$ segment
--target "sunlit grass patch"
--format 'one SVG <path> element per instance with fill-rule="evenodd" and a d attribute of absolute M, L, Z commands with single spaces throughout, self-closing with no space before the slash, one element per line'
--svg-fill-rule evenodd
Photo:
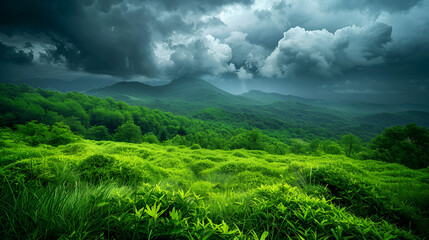
<path fill-rule="evenodd" d="M 18 142 L 12 143 L 0 151 L 0 158 L 5 164 L 0 169 L 2 193 L 0 200 L 3 205 L 1 221 L 5 222 L 0 233 L 12 237 L 30 238 L 32 233 L 41 238 L 57 238 L 61 236 L 72 238 L 148 238 L 198 239 L 207 236 L 214 239 L 248 239 L 265 234 L 269 239 L 330 239 L 351 237 L 357 239 L 418 239 L 423 232 L 424 216 L 428 216 L 428 200 L 429 172 L 425 169 L 413 170 L 397 164 L 355 160 L 336 155 L 306 156 L 290 154 L 284 155 L 274 155 L 259 151 L 236 150 L 232 151 L 183 148 L 144 143 L 138 144 L 121 143 L 105 141 L 81 140 L 57 147 L 42 144 L 35 147 L 27 146 Z M 49 203 L 54 210 L 42 205 L 39 200 Z M 72 213 L 70 207 L 76 204 L 78 213 Z M 19 212 L 15 217 L 9 209 Z M 49 221 L 59 221 L 48 227 Z M 81 220 L 76 216 L 81 213 Z M 41 228 L 47 229 L 43 234 Z M 26 223 L 18 225 L 18 221 Z M 18 156 L 12 161 L 12 156 Z"/>

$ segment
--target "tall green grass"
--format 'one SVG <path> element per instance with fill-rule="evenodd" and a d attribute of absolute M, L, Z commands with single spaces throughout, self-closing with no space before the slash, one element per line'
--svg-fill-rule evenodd
<path fill-rule="evenodd" d="M 429 172 L 425 169 L 413 170 L 400 165 L 373 161 L 358 161 L 341 156 L 327 155 L 320 156 L 272 155 L 259 151 L 236 150 L 232 151 L 209 150 L 197 148 L 169 147 L 153 144 L 133 144 L 83 140 L 56 147 L 41 145 L 33 147 L 9 137 L 2 136 L 3 145 L 0 154 L 0 197 L 0 236 L 4 239 L 242 239 L 421 239 L 428 236 L 425 227 L 428 217 Z"/>

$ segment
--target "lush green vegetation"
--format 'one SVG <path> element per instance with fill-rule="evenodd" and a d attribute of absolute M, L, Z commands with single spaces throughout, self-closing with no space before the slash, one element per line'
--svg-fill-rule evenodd
<path fill-rule="evenodd" d="M 256 114 L 237 113 L 231 114 L 226 110 L 213 108 L 209 108 L 199 112 L 195 117 L 199 119 L 184 117 L 136 106 L 130 106 L 123 102 L 116 102 L 111 98 L 104 99 L 85 95 L 77 92 L 62 93 L 38 89 L 34 90 L 26 85 L 18 86 L 8 84 L 0 86 L 0 126 L 14 127 L 18 123 L 28 123 L 35 120 L 43 123 L 70 128 L 75 134 L 88 139 L 139 143 L 143 141 L 153 143 L 161 143 L 172 145 L 198 146 L 209 149 L 234 149 L 263 150 L 270 153 L 277 154 L 293 153 L 304 155 L 318 155 L 325 154 L 344 155 L 356 159 L 376 159 L 389 162 L 397 162 L 413 168 L 427 167 L 429 160 L 427 151 L 428 132 L 425 128 L 409 125 L 406 133 L 389 134 L 389 132 L 398 132 L 397 127 L 390 128 L 383 135 L 378 137 L 371 142 L 362 143 L 361 139 L 352 134 L 345 135 L 340 138 L 319 138 L 315 135 L 306 132 L 317 131 L 312 128 L 305 129 L 305 122 L 301 124 L 303 128 L 297 128 L 299 123 L 290 123 L 279 120 L 271 120 L 276 118 L 265 118 L 269 113 L 260 115 Z M 32 124 L 29 131 L 40 138 L 50 141 L 43 128 L 37 133 L 37 125 Z M 325 116 L 321 113 L 320 118 L 315 120 L 324 123 L 328 123 L 329 116 Z M 305 120 L 305 114 L 301 116 L 297 108 L 306 106 L 299 106 L 291 109 Z M 331 121 L 338 121 L 332 128 L 342 122 L 339 118 Z M 295 133 L 290 135 L 287 129 L 294 129 Z M 334 137 L 338 132 L 326 134 Z"/>
<path fill-rule="evenodd" d="M 165 142 L 190 146 L 196 143 L 204 148 L 217 149 L 241 148 L 243 144 L 237 143 L 238 139 L 259 140 L 258 149 L 274 153 L 282 153 L 288 150 L 286 145 L 275 138 L 269 137 L 259 131 L 255 130 L 238 128 L 221 122 L 209 122 L 178 116 L 172 114 L 137 106 L 130 106 L 123 102 L 116 102 L 111 98 L 104 99 L 85 95 L 77 92 L 62 93 L 39 89 L 35 90 L 25 85 L 18 86 L 8 84 L 0 86 L 0 125 L 12 127 L 16 124 L 35 120 L 47 124 L 53 124 L 57 122 L 62 122 L 69 126 L 73 132 L 88 139 L 101 140 L 111 140 L 131 142 L 139 142 L 143 140 L 150 142 Z"/>
<path fill-rule="evenodd" d="M 423 168 L 429 166 L 429 130 L 415 125 L 416 124 L 409 124 L 404 127 L 398 126 L 387 128 L 382 135 L 377 136 L 372 142 L 371 146 L 374 150 L 373 154 L 373 158 L 383 161 L 403 164 L 411 168 Z"/>
<path fill-rule="evenodd" d="M 63 93 L 7 84 L 0 87 L 0 237 L 7 239 L 279 239 L 421 239 L 429 237 L 426 227 L 429 223 L 429 130 L 414 124 L 386 128 L 380 135 L 369 141 L 344 129 L 332 130 L 344 120 L 309 106 L 298 103 L 278 103 L 253 111 L 242 111 L 233 107 L 203 109 L 193 113 L 193 117 L 185 117 L 115 101 L 111 98 L 104 99 L 73 92 Z M 310 119 L 308 112 L 319 115 L 318 119 Z M 310 121 L 326 124 L 321 128 L 316 127 Z"/>
<path fill-rule="evenodd" d="M 369 141 L 386 128 L 396 125 L 404 125 L 412 122 L 422 126 L 429 127 L 429 114 L 426 106 L 394 106 L 390 105 L 339 103 L 308 99 L 271 93 L 266 93 L 254 91 L 238 96 L 230 94 L 200 79 L 190 78 L 181 78 L 173 81 L 169 84 L 156 87 L 137 82 L 121 82 L 107 87 L 91 90 L 86 93 L 100 97 L 112 97 L 116 100 L 120 100 L 132 105 L 143 106 L 170 112 L 174 114 L 200 119 L 206 122 L 219 123 L 237 128 L 251 129 L 256 128 L 261 130 L 267 135 L 287 142 L 289 138 L 300 138 L 310 142 L 313 138 L 327 139 L 339 139 L 344 135 L 352 133 L 365 141 Z"/>
<path fill-rule="evenodd" d="M 335 138 L 343 131 L 335 132 L 336 126 L 341 124 L 341 119 L 331 119 L 329 115 L 325 116 L 318 109 L 319 118 L 314 120 L 323 123 L 336 122 L 332 126 L 321 130 L 314 127 L 307 127 L 305 122 L 290 122 L 264 117 L 270 114 L 241 113 L 237 112 L 233 114 L 227 110 L 216 108 L 209 108 L 201 111 L 193 118 L 179 116 L 138 106 L 130 106 L 123 102 L 116 102 L 111 98 L 104 99 L 85 95 L 77 92 L 62 93 L 39 89 L 35 90 L 25 85 L 18 86 L 8 84 L 0 86 L 0 126 L 14 127 L 15 124 L 23 124 L 33 120 L 48 124 L 54 124 L 60 122 L 62 126 L 68 126 L 75 134 L 88 139 L 99 140 L 110 140 L 139 143 L 143 141 L 153 143 L 161 142 L 166 144 L 191 146 L 196 144 L 203 148 L 212 149 L 235 149 L 262 150 L 275 154 L 296 153 L 294 154 L 313 155 L 329 154 L 344 155 L 357 159 L 366 159 L 373 158 L 385 160 L 382 154 L 374 154 L 367 142 L 362 145 L 360 139 L 350 134 Z M 290 103 L 298 105 L 289 109 L 304 120 L 306 115 L 299 114 L 301 109 L 307 107 L 298 103 Z M 424 167 L 427 160 L 427 154 L 419 159 L 415 158 L 410 162 L 421 161 L 418 167 Z M 357 144 L 351 146 L 346 143 L 346 136 L 351 136 Z M 322 138 L 308 132 L 326 132 L 326 136 Z M 372 147 L 377 151 L 384 148 Z M 420 144 L 420 148 L 428 148 Z"/>
<path fill-rule="evenodd" d="M 0 173 L 1 177 L 0 210 L 0 235 L 7 239 L 23 238 L 106 239 L 172 239 L 359 239 L 419 239 L 424 238 L 429 208 L 429 173 L 427 169 L 413 170 L 400 165 L 369 160 L 363 161 L 335 155 L 307 156 L 290 154 L 282 155 L 273 155 L 257 150 L 208 150 L 197 147 L 169 146 L 146 143 L 122 143 L 107 141 L 84 140 L 76 136 L 59 124 L 50 127 L 42 124 L 29 123 L 15 127 L 17 130 L 5 129 L 1 130 Z M 40 138 L 32 132 L 36 128 L 45 133 L 47 139 L 54 133 L 61 143 Z"/>

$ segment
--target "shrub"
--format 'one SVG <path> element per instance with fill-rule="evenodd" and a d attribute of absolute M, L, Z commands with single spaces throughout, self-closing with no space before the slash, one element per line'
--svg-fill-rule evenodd
<path fill-rule="evenodd" d="M 392 223 L 400 225 L 404 227 L 415 226 L 417 217 L 415 210 L 410 209 L 401 204 L 394 203 L 385 196 L 379 194 L 376 188 L 350 176 L 346 171 L 337 169 L 319 169 L 314 171 L 312 178 L 319 184 L 323 185 L 329 190 L 330 198 L 334 203 L 347 208 L 351 213 L 364 218 L 370 218 L 376 221 L 386 220 Z"/>
<path fill-rule="evenodd" d="M 423 127 L 419 127 L 415 124 L 409 124 L 404 127 L 400 126 L 396 126 L 385 129 L 382 134 L 376 137 L 371 143 L 371 147 L 374 151 L 374 158 L 382 161 L 402 164 L 411 168 L 424 168 L 429 166 L 429 130 Z"/>
<path fill-rule="evenodd" d="M 190 164 L 190 168 L 194 173 L 197 176 L 199 176 L 201 172 L 207 169 L 213 168 L 215 165 L 212 161 L 206 160 L 199 160 Z"/>
<path fill-rule="evenodd" d="M 116 129 L 115 132 L 114 137 L 113 137 L 115 141 L 125 142 L 136 143 L 141 143 L 142 141 L 142 133 L 140 127 L 131 122 L 127 122 Z"/>
<path fill-rule="evenodd" d="M 49 144 L 55 146 L 67 144 L 76 141 L 77 137 L 73 134 L 68 126 L 62 122 L 58 122 L 51 126 L 40 123 L 36 121 L 31 121 L 23 125 L 16 125 L 18 133 L 23 134 L 23 140 L 33 146 L 36 146 L 40 144 Z"/>
<path fill-rule="evenodd" d="M 91 126 L 86 132 L 85 136 L 86 138 L 99 141 L 104 140 L 110 140 L 111 137 L 110 137 L 108 129 L 104 126 Z"/>
<path fill-rule="evenodd" d="M 131 167 L 124 163 L 120 164 L 117 159 L 106 155 L 97 154 L 88 157 L 81 162 L 77 167 L 77 170 L 80 172 L 82 179 L 87 181 L 91 183 L 98 183 L 110 180 L 125 184 L 129 183 L 129 184 L 137 182 L 142 181 L 143 177 L 141 170 L 136 169 Z"/>
<path fill-rule="evenodd" d="M 198 144 L 191 144 L 193 145 L 189 148 L 193 150 L 200 149 L 201 149 L 201 146 Z"/>
<path fill-rule="evenodd" d="M 151 132 L 146 134 L 142 137 L 142 141 L 145 142 L 152 143 L 156 144 L 160 142 L 159 141 L 158 138 L 154 135 L 155 134 Z"/>

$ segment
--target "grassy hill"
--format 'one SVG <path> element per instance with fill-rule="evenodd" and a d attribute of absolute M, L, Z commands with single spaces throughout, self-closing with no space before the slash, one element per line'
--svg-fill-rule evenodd
<path fill-rule="evenodd" d="M 376 128 L 400 120 L 407 124 L 407 118 L 402 118 L 403 114 L 414 120 L 425 121 L 426 113 L 414 112 L 357 116 L 344 116 L 341 112 L 294 101 L 277 102 L 269 104 L 221 106 L 198 110 L 190 117 L 183 117 L 140 106 L 132 106 L 109 97 L 104 99 L 75 92 L 63 93 L 32 88 L 25 85 L 0 84 L 0 236 L 6 239 L 289 239 L 423 239 L 429 235 L 426 227 L 429 223 L 429 172 L 426 164 L 428 131 L 415 125 L 399 126 L 387 129 L 373 141 L 374 146 L 363 144 L 353 135 L 344 136 L 339 140 L 330 140 L 350 131 L 367 136 L 374 133 Z M 172 84 L 171 92 L 181 86 L 186 89 L 201 83 L 183 80 Z M 126 83 L 115 87 L 138 91 L 139 83 L 133 87 Z M 405 165 L 368 160 L 372 157 Z M 205 87 L 211 92 L 213 86 L 203 83 L 199 88 Z M 164 95 L 168 90 L 150 93 Z M 413 170 L 403 165 L 422 169 Z"/>
<path fill-rule="evenodd" d="M 86 140 L 75 138 L 71 143 L 55 147 L 43 144 L 30 146 L 25 137 L 10 130 L 2 130 L 0 136 L 0 172 L 1 176 L 0 211 L 0 235 L 7 239 L 25 238 L 110 239 L 287 239 L 421 239 L 426 235 L 425 228 L 428 223 L 429 173 L 427 169 L 412 170 L 400 165 L 369 160 L 365 161 L 352 160 L 343 156 L 325 155 L 317 157 L 292 155 L 272 155 L 262 151 L 233 150 L 229 151 L 159 145 L 146 143 L 136 144 Z"/>

